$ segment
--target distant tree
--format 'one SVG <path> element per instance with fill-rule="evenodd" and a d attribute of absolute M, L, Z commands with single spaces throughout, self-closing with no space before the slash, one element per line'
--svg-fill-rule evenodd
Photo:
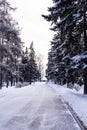
<path fill-rule="evenodd" d="M 33 41 L 30 45 L 29 52 L 29 65 L 30 69 L 29 76 L 29 80 L 30 84 L 33 82 L 38 80 L 38 71 L 36 62 L 35 57 L 36 59 L 35 54 Z"/>
<path fill-rule="evenodd" d="M 23 65 L 20 67 L 20 71 L 23 81 L 28 82 L 31 84 L 31 83 L 36 81 L 39 80 L 40 76 L 40 71 L 39 73 L 38 66 L 36 60 L 35 51 L 34 50 L 34 46 L 33 41 L 30 45 L 30 46 L 29 50 L 27 47 L 24 53 L 23 54 L 21 64 Z"/>
<path fill-rule="evenodd" d="M 29 55 L 28 48 L 26 48 L 25 52 L 23 54 L 21 61 L 20 72 L 21 76 L 21 80 L 25 82 L 28 82 L 29 80 L 29 70 L 30 72 L 29 63 Z"/>
<path fill-rule="evenodd" d="M 44 74 L 43 69 L 44 69 L 43 64 L 43 56 L 40 54 L 36 56 L 36 60 L 38 71 L 38 77 L 39 81 L 41 81 L 43 77 L 43 72 Z"/>

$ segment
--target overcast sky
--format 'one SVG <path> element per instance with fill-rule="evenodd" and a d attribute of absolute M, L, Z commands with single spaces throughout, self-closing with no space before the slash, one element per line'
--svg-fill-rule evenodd
<path fill-rule="evenodd" d="M 17 9 L 13 14 L 13 18 L 17 20 L 15 21 L 18 21 L 20 29 L 21 28 L 22 28 L 21 35 L 22 41 L 25 42 L 25 46 L 29 47 L 29 45 L 33 40 L 35 48 L 37 53 L 40 53 L 45 55 L 43 56 L 47 55 L 48 50 L 50 43 L 49 41 L 52 39 L 52 33 L 49 29 L 50 27 L 50 23 L 44 20 L 45 19 L 40 16 L 43 14 L 48 14 L 47 9 L 49 7 L 52 5 L 52 1 L 50 0 L 7 0 L 11 3 L 12 7 L 16 7 Z"/>

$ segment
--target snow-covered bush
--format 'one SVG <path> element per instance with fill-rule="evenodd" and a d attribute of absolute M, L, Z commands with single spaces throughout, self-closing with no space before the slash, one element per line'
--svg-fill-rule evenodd
<path fill-rule="evenodd" d="M 22 87 L 22 83 L 20 82 L 16 83 L 16 87 L 15 85 L 16 88 L 21 88 Z"/>
<path fill-rule="evenodd" d="M 81 89 L 81 86 L 77 84 L 75 84 L 74 87 L 75 90 L 78 91 Z"/>
<path fill-rule="evenodd" d="M 22 86 L 27 86 L 31 84 L 28 82 L 23 82 Z"/>

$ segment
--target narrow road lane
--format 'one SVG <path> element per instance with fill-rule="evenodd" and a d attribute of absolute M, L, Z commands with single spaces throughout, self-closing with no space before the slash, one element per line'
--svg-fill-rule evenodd
<path fill-rule="evenodd" d="M 79 126 L 78 125 L 71 114 L 67 107 L 67 106 L 63 101 L 61 96 L 56 94 L 54 90 L 46 85 L 47 84 L 42 84 L 40 83 L 35 85 L 31 88 L 23 88 L 23 90 L 20 89 L 19 93 L 17 98 L 15 95 L 13 99 L 9 99 L 9 102 L 7 102 L 5 106 L 5 103 L 0 109 L 1 112 L 1 108 L 6 110 L 6 105 L 8 106 L 8 103 L 10 104 L 8 112 L 7 114 L 4 110 L 3 113 L 0 113 L 0 118 L 2 115 L 2 119 L 3 119 L 6 121 L 0 120 L 4 123 L 0 123 L 0 130 L 80 130 Z M 16 108 L 15 111 L 9 116 L 11 117 L 7 118 L 8 117 L 13 104 L 17 107 L 17 105 L 19 105 L 18 110 Z M 5 115 L 6 117 L 7 120 L 5 120 Z M 26 89 L 27 89 L 27 91 L 23 91 Z"/>

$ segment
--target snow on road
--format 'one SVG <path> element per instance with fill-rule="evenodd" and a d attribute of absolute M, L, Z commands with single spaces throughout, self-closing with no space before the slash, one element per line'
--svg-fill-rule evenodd
<path fill-rule="evenodd" d="M 0 93 L 0 130 L 80 130 L 80 129 L 76 122 L 69 111 L 61 96 L 56 94 L 54 89 L 50 87 L 43 83 L 37 83 L 30 86 L 21 88 L 16 88 L 1 90 Z"/>

